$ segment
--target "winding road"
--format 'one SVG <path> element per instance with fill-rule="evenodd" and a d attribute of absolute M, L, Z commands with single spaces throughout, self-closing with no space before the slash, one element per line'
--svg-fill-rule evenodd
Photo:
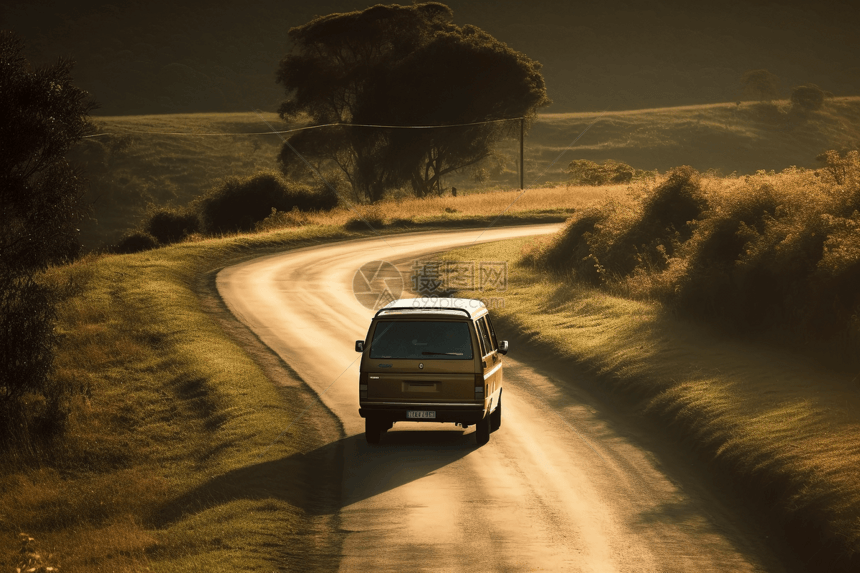
<path fill-rule="evenodd" d="M 365 263 L 381 259 L 402 267 L 420 256 L 469 244 L 553 232 L 559 225 L 405 234 L 322 245 L 259 258 L 220 271 L 216 287 L 230 310 L 309 384 L 344 425 L 342 487 L 339 518 L 342 541 L 337 558 L 341 571 L 733 571 L 791 571 L 744 509 L 701 483 L 677 456 L 657 454 L 639 434 L 636 425 L 576 387 L 581 373 L 560 370 L 527 349 L 512 345 L 506 361 L 503 427 L 480 449 L 475 443 L 474 430 L 439 424 L 398 423 L 376 447 L 365 444 L 363 420 L 358 414 L 358 356 L 352 343 L 364 337 L 373 312 L 356 301 L 352 287 L 356 271 Z M 500 340 L 513 335 L 499 331 Z"/>

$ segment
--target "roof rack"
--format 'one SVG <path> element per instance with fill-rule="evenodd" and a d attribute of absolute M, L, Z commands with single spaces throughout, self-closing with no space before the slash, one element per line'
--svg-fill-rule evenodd
<path fill-rule="evenodd" d="M 467 309 L 455 307 L 439 308 L 426 308 L 411 306 L 399 306 L 395 307 L 385 307 L 376 312 L 375 317 L 378 317 L 381 313 L 389 311 L 406 310 L 412 311 L 439 312 L 459 311 L 464 313 L 467 317 L 472 318 L 471 314 Z"/>

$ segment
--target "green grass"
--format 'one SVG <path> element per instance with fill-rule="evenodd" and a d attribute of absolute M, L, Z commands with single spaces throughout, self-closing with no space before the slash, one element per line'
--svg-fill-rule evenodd
<path fill-rule="evenodd" d="M 628 299 L 540 272 L 516 262 L 535 247 L 527 238 L 449 252 L 445 256 L 453 260 L 509 261 L 508 286 L 506 292 L 461 292 L 457 295 L 478 298 L 504 297 L 504 306 L 493 311 L 501 323 L 496 330 L 518 333 L 519 342 L 547 352 L 590 374 L 589 389 L 644 413 L 701 456 L 712 470 L 737 484 L 757 507 L 770 512 L 783 524 L 788 540 L 822 570 L 851 569 L 860 557 L 860 437 L 860 385 L 838 364 L 822 365 L 802 351 L 790 351 L 768 341 L 745 341 L 719 335 L 702 326 L 673 317 L 659 303 Z"/>
<path fill-rule="evenodd" d="M 621 160 L 636 168 L 665 170 L 686 163 L 701 170 L 717 168 L 725 172 L 752 173 L 759 169 L 783 169 L 791 165 L 816 167 L 815 157 L 826 149 L 856 146 L 860 138 L 860 98 L 830 99 L 823 110 L 803 118 L 791 113 L 785 101 L 776 106 L 722 104 L 602 113 L 540 114 L 525 142 L 526 186 L 533 188 L 563 184 L 570 159 Z M 241 135 L 268 131 L 267 121 L 278 130 L 287 127 L 274 113 L 244 113 L 98 117 L 96 123 L 105 135 L 82 142 L 74 158 L 84 162 L 92 184 L 88 199 L 94 207 L 93 219 L 82 224 L 81 239 L 88 249 L 117 240 L 126 231 L 139 226 L 149 206 L 181 207 L 230 176 L 242 177 L 277 168 L 276 159 L 282 140 L 276 135 Z M 489 180 L 480 186 L 469 171 L 445 179 L 445 187 L 456 186 L 460 195 L 517 188 L 518 142 L 510 141 L 499 147 L 502 164 L 488 163 Z M 197 134 L 230 133 L 236 136 L 157 135 L 150 132 Z M 582 138 L 553 165 L 552 164 L 584 130 Z"/>

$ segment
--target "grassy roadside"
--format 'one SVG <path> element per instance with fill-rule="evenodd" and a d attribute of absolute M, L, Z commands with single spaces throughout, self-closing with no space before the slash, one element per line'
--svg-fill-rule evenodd
<path fill-rule="evenodd" d="M 526 341 L 591 373 L 595 391 L 626 402 L 660 424 L 698 453 L 710 468 L 733 480 L 739 489 L 784 524 L 786 538 L 800 551 L 809 567 L 816 570 L 856 570 L 860 556 L 860 455 L 860 385 L 847 371 L 827 368 L 802 355 L 760 343 L 724 338 L 694 324 L 667 315 L 658 304 L 621 298 L 585 286 L 575 286 L 514 263 L 530 248 L 525 238 L 449 252 L 450 260 L 509 261 L 506 292 L 459 292 L 459 296 L 482 298 L 504 296 L 504 307 L 494 311 L 503 329 L 521 332 Z"/>
<path fill-rule="evenodd" d="M 271 570 L 305 563 L 330 541 L 313 530 L 332 513 L 304 495 L 312 487 L 324 489 L 321 476 L 310 474 L 302 454 L 339 438 L 338 421 L 318 407 L 276 441 L 277 435 L 317 400 L 300 380 L 283 373 L 276 387 L 261 364 L 229 337 L 214 312 L 207 312 L 207 286 L 212 270 L 248 257 L 349 236 L 340 229 L 315 227 L 270 234 L 189 243 L 147 253 L 87 259 L 53 272 L 63 278 L 74 277 L 83 291 L 63 304 L 59 324 L 64 339 L 55 374 L 76 392 L 65 438 L 52 446 L 38 446 L 5 457 L 0 480 L 0 569 L 11 570 L 20 563 L 16 538 L 21 531 L 34 537 L 43 562 L 70 571 L 158 570 L 162 571 Z"/>
<path fill-rule="evenodd" d="M 67 571 L 155 570 L 159 571 L 331 569 L 330 556 L 338 555 L 336 527 L 337 459 L 311 459 L 304 454 L 341 437 L 338 422 L 323 408 L 314 408 L 293 427 L 302 412 L 316 404 L 316 395 L 251 334 L 225 312 L 213 289 L 217 269 L 268 253 L 368 235 L 369 231 L 346 231 L 342 224 L 295 226 L 261 233 L 188 242 L 132 255 L 91 257 L 51 271 L 48 280 L 65 283 L 72 278 L 80 291 L 62 304 L 58 327 L 63 337 L 54 375 L 73 393 L 65 435 L 51 445 L 22 436 L 20 450 L 0 453 L 0 569 L 13 570 L 28 555 L 41 556 L 30 564 L 58 565 Z M 497 217 L 488 214 L 459 217 L 438 208 L 436 215 L 425 209 L 419 222 L 382 226 L 381 233 L 488 225 Z M 501 219 L 497 224 L 560 221 L 565 216 L 525 212 Z M 22 555 L 18 536 L 23 532 L 36 540 L 26 546 L 36 552 Z"/>

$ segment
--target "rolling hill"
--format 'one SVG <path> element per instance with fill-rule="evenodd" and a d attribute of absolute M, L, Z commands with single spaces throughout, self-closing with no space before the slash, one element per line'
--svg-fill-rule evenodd
<path fill-rule="evenodd" d="M 773 105 L 732 103 L 599 113 L 541 114 L 525 139 L 526 185 L 532 187 L 564 183 L 568 164 L 572 159 L 619 160 L 640 169 L 663 170 L 686 163 L 700 170 L 718 169 L 724 173 L 752 173 L 760 169 L 779 170 L 790 166 L 817 167 L 816 156 L 827 148 L 856 148 L 860 142 L 860 98 L 833 98 L 818 112 L 795 114 L 786 101 Z M 282 142 L 278 135 L 258 135 L 269 130 L 269 123 L 277 129 L 286 127 L 275 115 L 256 112 L 103 117 L 96 120 L 102 134 L 83 142 L 74 157 L 85 165 L 91 182 L 90 199 L 93 205 L 93 218 L 82 227 L 82 240 L 89 249 L 113 240 L 139 223 L 149 205 L 183 206 L 227 176 L 244 176 L 277 167 L 275 158 Z M 517 187 L 518 142 L 511 140 L 498 148 L 499 160 L 486 162 L 490 179 L 479 186 L 468 171 L 444 180 L 447 187 L 453 185 L 466 192 Z"/>

